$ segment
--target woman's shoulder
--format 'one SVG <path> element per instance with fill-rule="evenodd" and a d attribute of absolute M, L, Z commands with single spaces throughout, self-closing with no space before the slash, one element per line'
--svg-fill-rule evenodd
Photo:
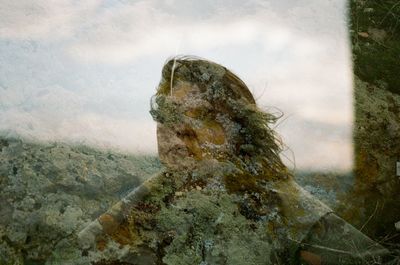
<path fill-rule="evenodd" d="M 169 235 L 168 243 L 163 248 L 163 260 L 166 264 L 190 264 L 190 261 L 200 264 L 241 264 L 245 265 L 270 264 L 270 259 L 272 255 L 272 240 L 266 232 L 266 223 L 247 219 L 240 211 L 237 205 L 237 197 L 220 189 L 198 183 L 184 188 L 183 190 L 177 191 L 167 204 L 161 208 L 156 217 L 156 229 L 160 235 Z M 186 261 L 181 263 L 177 261 Z"/>

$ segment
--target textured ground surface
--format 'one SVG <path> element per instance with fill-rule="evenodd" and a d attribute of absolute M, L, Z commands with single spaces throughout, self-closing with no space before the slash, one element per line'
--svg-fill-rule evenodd
<path fill-rule="evenodd" d="M 395 0 L 375 1 L 353 0 L 350 4 L 350 28 L 354 66 L 355 82 L 354 86 L 355 104 L 354 146 L 355 150 L 355 185 L 347 200 L 348 204 L 342 212 L 346 219 L 358 227 L 364 226 L 364 232 L 373 237 L 393 237 L 395 232 L 395 222 L 399 221 L 400 211 L 400 201 L 398 197 L 400 190 L 400 179 L 396 174 L 396 162 L 400 160 L 400 79 L 398 74 L 400 69 L 399 59 L 400 49 L 400 3 Z M 400 238 L 397 234 L 397 241 L 400 242 Z"/>
<path fill-rule="evenodd" d="M 73 147 L 62 144 L 43 144 L 27 143 L 20 140 L 0 138 L 0 264 L 40 264 L 44 262 L 54 248 L 60 241 L 67 240 L 88 223 L 102 213 L 145 179 L 161 169 L 157 159 L 153 157 L 137 157 L 97 150 L 86 147 Z"/>

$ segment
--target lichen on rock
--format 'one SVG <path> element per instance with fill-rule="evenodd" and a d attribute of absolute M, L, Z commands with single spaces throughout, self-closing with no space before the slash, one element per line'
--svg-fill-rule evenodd
<path fill-rule="evenodd" d="M 354 68 L 354 105 L 355 111 L 354 134 L 354 156 L 355 160 L 354 171 L 355 182 L 352 190 L 345 199 L 346 203 L 337 210 L 343 214 L 344 218 L 356 226 L 362 228 L 364 232 L 375 238 L 395 238 L 399 238 L 393 225 L 397 220 L 400 213 L 400 203 L 398 196 L 400 189 L 400 180 L 396 173 L 396 164 L 400 159 L 400 80 L 399 76 L 400 66 L 399 62 L 400 46 L 400 29 L 399 25 L 400 9 L 399 1 L 394 0 L 376 1 L 351 0 L 350 5 L 350 29 L 352 45 Z"/>
<path fill-rule="evenodd" d="M 80 146 L 73 146 L 59 143 L 47 144 L 30 142 L 25 140 L 4 136 L 0 136 L 0 256 L 0 264 L 43 264 L 47 261 L 51 264 L 67 264 L 69 255 L 66 246 L 70 245 L 72 253 L 77 257 L 82 254 L 73 243 L 75 234 L 82 229 L 95 218 L 121 199 L 127 193 L 154 172 L 161 169 L 155 157 L 143 158 Z M 48 258 L 53 255 L 57 255 L 62 259 L 51 263 Z M 79 263 L 76 258 L 72 264 L 88 264 L 88 259 L 83 263 Z M 56 252 L 57 248 L 62 249 L 62 253 Z"/>
<path fill-rule="evenodd" d="M 302 258 L 304 262 L 313 262 L 307 259 L 316 256 L 324 262 L 331 262 L 337 259 L 345 260 L 342 264 L 361 259 L 347 250 L 347 241 L 357 242 L 356 246 L 375 245 L 370 249 L 362 251 L 362 258 L 371 259 L 384 255 L 387 251 L 333 213 L 331 209 L 300 187 L 280 159 L 280 141 L 270 126 L 277 118 L 259 109 L 247 87 L 237 76 L 221 65 L 197 58 L 178 57 L 166 62 L 157 94 L 153 99 L 151 114 L 157 122 L 157 131 L 159 155 L 167 170 L 146 181 L 123 200 L 110 209 L 79 234 L 80 239 L 92 235 L 95 240 L 94 248 L 86 249 L 90 256 L 97 251 L 103 252 L 118 241 L 122 250 L 130 249 L 124 256 L 115 260 L 95 260 L 101 264 L 124 262 L 130 264 L 271 264 L 298 264 Z M 326 253 L 325 241 L 336 245 L 335 251 Z M 326 231 L 334 231 L 339 234 L 319 233 L 321 226 L 327 225 Z M 315 248 L 314 242 L 319 242 L 320 248 Z"/>

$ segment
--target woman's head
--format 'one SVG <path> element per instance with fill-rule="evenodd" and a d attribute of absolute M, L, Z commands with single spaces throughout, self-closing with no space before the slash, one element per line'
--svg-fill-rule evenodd
<path fill-rule="evenodd" d="M 243 166 L 256 172 L 266 165 L 258 165 L 265 157 L 271 165 L 282 167 L 278 154 L 280 150 L 274 132 L 269 128 L 269 124 L 277 119 L 273 115 L 265 113 L 259 110 L 252 95 L 244 82 L 229 70 L 218 64 L 202 59 L 182 57 L 170 59 L 163 67 L 161 80 L 157 92 L 153 99 L 151 114 L 158 123 L 158 141 L 160 158 L 167 166 L 174 167 L 182 161 L 192 164 L 204 159 L 229 160 L 235 160 Z"/>

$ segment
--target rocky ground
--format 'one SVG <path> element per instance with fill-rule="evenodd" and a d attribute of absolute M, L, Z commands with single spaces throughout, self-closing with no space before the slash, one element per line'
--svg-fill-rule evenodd
<path fill-rule="evenodd" d="M 350 172 L 346 173 L 342 172 L 316 172 L 300 171 L 296 172 L 294 176 L 296 181 L 306 190 L 311 194 L 326 204 L 333 209 L 336 210 L 341 207 L 344 202 L 346 196 L 353 186 L 354 180 L 354 176 Z"/>
<path fill-rule="evenodd" d="M 118 201 L 141 182 L 160 170 L 162 166 L 157 158 L 151 157 L 126 155 L 82 146 L 74 146 L 58 143 L 49 144 L 28 142 L 18 139 L 1 137 L 0 143 L 0 264 L 44 264 L 55 248 L 67 243 L 76 233 Z M 351 183 L 351 177 L 302 172 L 296 176 L 296 180 L 306 189 L 332 207 L 337 205 L 338 189 L 346 189 Z"/>
<path fill-rule="evenodd" d="M 160 170 L 161 166 L 157 158 L 151 157 L 126 155 L 108 151 L 103 151 L 83 146 L 72 146 L 57 143 L 49 144 L 42 144 L 25 142 L 18 139 L 1 137 L 0 143 L 0 264 L 43 264 L 58 243 L 69 238 L 102 213 L 145 179 Z"/>
<path fill-rule="evenodd" d="M 54 259 L 54 249 L 63 250 L 77 233 L 150 176 L 161 170 L 162 166 L 156 157 L 134 156 L 96 149 L 84 146 L 74 146 L 58 143 L 49 144 L 28 142 L 19 139 L 2 137 L 0 143 L 0 264 L 42 264 L 49 263 L 50 256 Z M 354 180 L 351 174 L 320 173 L 298 172 L 295 176 L 297 182 L 312 194 L 334 209 L 338 207 L 342 198 L 352 186 Z"/>

